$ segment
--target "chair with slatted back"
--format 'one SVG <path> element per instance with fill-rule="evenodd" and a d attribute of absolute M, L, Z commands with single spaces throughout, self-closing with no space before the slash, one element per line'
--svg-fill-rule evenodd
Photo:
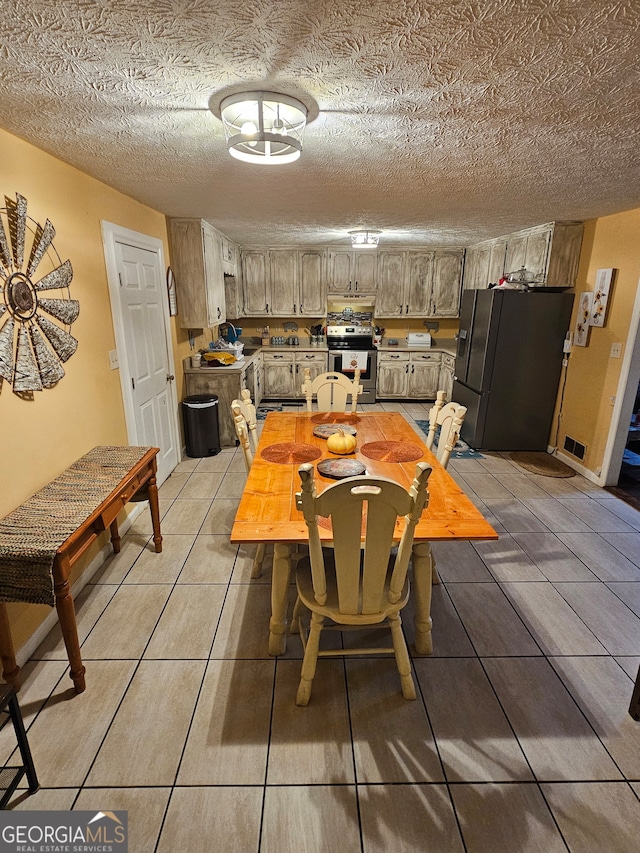
<path fill-rule="evenodd" d="M 351 396 L 351 412 L 356 412 L 358 396 L 362 392 L 363 388 L 359 381 L 360 377 L 360 370 L 355 370 L 353 381 L 341 373 L 329 372 L 318 375 L 312 381 L 309 367 L 305 368 L 302 392 L 306 399 L 307 411 L 313 411 L 313 400 L 315 395 L 318 412 L 347 412 L 347 399 Z"/>
<path fill-rule="evenodd" d="M 433 450 L 435 442 L 435 456 L 445 469 L 448 465 L 451 454 L 459 438 L 460 430 L 468 408 L 453 402 L 446 403 L 446 393 L 440 389 L 437 393 L 436 400 L 429 413 L 429 429 L 426 444 L 429 449 Z M 432 573 L 432 583 L 437 585 L 440 581 L 437 573 L 435 557 L 432 551 L 431 555 Z"/>
<path fill-rule="evenodd" d="M 394 653 L 404 698 L 416 699 L 408 652 L 401 626 L 400 610 L 406 605 L 409 595 L 408 569 L 415 527 L 428 503 L 427 481 L 432 468 L 423 462 L 417 464 L 415 477 L 408 491 L 394 481 L 385 478 L 351 477 L 334 484 L 317 496 L 315 487 L 313 466 L 307 462 L 299 467 L 302 491 L 296 495 L 296 505 L 303 513 L 309 536 L 309 556 L 299 561 L 296 570 L 297 599 L 292 618 L 298 622 L 304 651 L 301 675 L 296 701 L 297 705 L 308 705 L 318 657 L 326 656 Z M 328 618 L 330 627 L 346 630 L 377 626 L 391 628 L 392 647 L 321 651 L 320 636 Z M 333 537 L 332 548 L 323 550 L 318 528 L 318 516 L 331 519 Z M 393 546 L 393 536 L 398 516 L 404 516 L 404 529 L 397 551 Z M 310 628 L 305 624 L 310 612 Z"/>
<path fill-rule="evenodd" d="M 453 402 L 445 403 L 446 396 L 444 391 L 438 391 L 436 400 L 429 413 L 429 429 L 426 444 L 431 451 L 436 444 L 435 456 L 443 467 L 447 467 L 451 454 L 459 438 L 461 428 L 468 408 Z M 439 435 L 436 443 L 436 435 L 439 427 Z"/>
<path fill-rule="evenodd" d="M 234 399 L 231 404 L 231 408 L 236 434 L 243 452 L 246 470 L 249 472 L 258 442 L 256 410 L 251 400 L 250 392 L 244 388 L 241 392 L 241 399 Z M 250 578 L 260 578 L 262 571 L 262 564 L 264 559 L 266 546 L 261 542 L 257 547 Z"/>

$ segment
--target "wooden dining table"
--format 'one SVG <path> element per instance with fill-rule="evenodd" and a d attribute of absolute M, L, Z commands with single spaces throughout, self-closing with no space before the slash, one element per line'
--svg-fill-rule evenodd
<path fill-rule="evenodd" d="M 460 540 L 496 540 L 498 534 L 426 446 L 422 438 L 400 413 L 376 411 L 365 413 L 270 412 L 267 416 L 237 511 L 231 534 L 232 543 L 272 543 L 274 547 L 272 582 L 269 654 L 281 655 L 286 651 L 288 589 L 290 581 L 292 546 L 309 541 L 307 528 L 301 511 L 296 508 L 296 493 L 300 491 L 299 465 L 308 461 L 315 466 L 315 483 L 318 494 L 338 480 L 318 472 L 318 462 L 346 459 L 362 463 L 367 475 L 392 479 L 408 489 L 414 477 L 417 462 L 425 461 L 433 468 L 428 483 L 429 503 L 416 527 L 412 554 L 413 590 L 415 597 L 415 649 L 418 654 L 430 654 L 432 650 L 431 626 L 432 542 Z M 327 447 L 327 439 L 314 434 L 314 429 L 330 423 L 354 428 L 357 444 L 355 452 L 345 457 L 333 455 Z M 320 539 L 332 542 L 330 519 L 319 519 Z M 399 519 L 393 538 L 400 541 L 404 520 Z"/>

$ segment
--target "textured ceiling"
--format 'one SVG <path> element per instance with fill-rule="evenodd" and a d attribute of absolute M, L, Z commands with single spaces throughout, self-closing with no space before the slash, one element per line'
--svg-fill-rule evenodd
<path fill-rule="evenodd" d="M 381 244 L 462 245 L 553 219 L 586 219 L 640 206 L 640 0 L 365 0 L 358 2 L 290 0 L 3 0 L 0 21 L 0 126 L 167 215 L 202 217 L 242 245 L 301 243 L 347 245 L 347 230 L 365 226 L 383 230 Z M 212 111 L 224 94 L 246 88 L 286 92 L 304 100 L 311 114 L 301 159 L 288 166 L 264 167 L 235 162 L 226 151 L 222 124 Z M 10 196 L 21 187 L 4 187 Z"/>

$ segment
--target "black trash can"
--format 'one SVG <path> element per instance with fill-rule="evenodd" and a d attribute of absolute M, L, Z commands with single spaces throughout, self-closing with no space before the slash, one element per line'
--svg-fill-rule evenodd
<path fill-rule="evenodd" d="M 192 457 L 203 457 L 216 455 L 221 451 L 219 431 L 218 396 L 210 394 L 187 396 L 182 402 L 183 421 L 187 456 Z"/>

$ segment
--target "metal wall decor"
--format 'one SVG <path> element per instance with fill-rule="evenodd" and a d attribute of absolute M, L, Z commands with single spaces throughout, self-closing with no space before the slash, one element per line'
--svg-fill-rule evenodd
<path fill-rule="evenodd" d="M 49 219 L 43 227 L 27 215 L 27 199 L 17 193 L 15 202 L 5 196 L 6 208 L 0 208 L 0 343 L 0 386 L 3 379 L 10 383 L 17 394 L 53 387 L 65 374 L 62 366 L 76 351 L 79 342 L 70 334 L 70 327 L 79 315 L 79 302 L 69 298 L 69 287 L 73 274 L 70 260 L 62 262 L 52 242 L 56 232 Z"/>

